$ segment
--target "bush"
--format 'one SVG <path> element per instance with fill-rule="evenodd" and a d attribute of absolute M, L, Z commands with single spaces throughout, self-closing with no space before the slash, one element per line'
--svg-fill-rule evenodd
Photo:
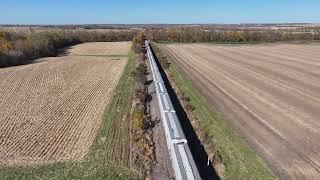
<path fill-rule="evenodd" d="M 137 54 L 144 53 L 143 45 L 144 43 L 144 33 L 142 32 L 140 32 L 134 36 L 132 40 L 132 47 L 133 51 Z"/>
<path fill-rule="evenodd" d="M 136 109 L 135 113 L 134 114 L 134 115 L 133 123 L 135 130 L 142 130 L 140 131 L 147 129 L 148 125 L 148 122 L 146 117 L 145 116 L 143 109 Z"/>
<path fill-rule="evenodd" d="M 0 55 L 7 54 L 8 54 L 8 53 L 13 47 L 12 43 L 8 41 L 0 34 Z"/>

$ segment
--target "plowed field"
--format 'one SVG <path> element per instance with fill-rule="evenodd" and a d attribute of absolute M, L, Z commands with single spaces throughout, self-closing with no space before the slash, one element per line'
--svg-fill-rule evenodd
<path fill-rule="evenodd" d="M 71 55 L 62 57 L 46 58 L 42 59 L 37 63 L 21 66 L 0 69 L 0 164 L 5 165 L 10 165 L 33 164 L 71 160 L 81 160 L 87 153 L 96 136 L 96 134 L 100 126 L 104 111 L 123 70 L 127 61 L 127 57 L 123 56 L 128 54 L 130 49 L 130 43 L 124 42 L 115 44 L 111 43 L 90 43 L 90 48 L 97 47 L 97 51 L 88 51 L 87 44 L 76 46 L 71 51 L 82 52 L 86 53 L 89 52 L 94 56 L 75 56 Z M 100 54 L 107 55 L 121 55 L 121 57 L 101 57 Z"/>
<path fill-rule="evenodd" d="M 239 46 L 196 44 L 170 44 L 162 46 L 175 62 L 188 76 L 193 83 L 224 116 L 228 121 L 247 141 L 282 179 L 317 179 L 320 175 L 320 75 L 320 46 L 316 44 L 307 44 L 245 45 Z"/>

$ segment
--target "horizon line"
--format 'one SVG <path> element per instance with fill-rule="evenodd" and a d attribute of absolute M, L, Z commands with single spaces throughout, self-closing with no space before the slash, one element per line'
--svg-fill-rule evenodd
<path fill-rule="evenodd" d="M 245 23 L 76 23 L 56 24 L 54 23 L 50 24 L 46 24 L 38 23 L 40 24 L 34 23 L 35 24 L 21 23 L 16 23 L 18 24 L 11 23 L 13 24 L 5 23 L 0 23 L 0 26 L 7 26 L 5 25 L 12 26 L 59 26 L 78 25 L 84 25 L 82 26 L 89 25 L 253 25 L 251 24 L 265 25 L 292 24 L 298 25 L 309 24 L 320 25 L 320 23 L 319 22 L 315 23 L 311 22 L 270 22 L 265 23 L 247 22 Z"/>

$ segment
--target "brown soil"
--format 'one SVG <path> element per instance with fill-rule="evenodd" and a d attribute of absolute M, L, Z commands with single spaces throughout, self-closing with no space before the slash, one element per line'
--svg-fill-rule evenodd
<path fill-rule="evenodd" d="M 66 57 L 48 58 L 44 58 L 38 63 L 27 65 L 0 69 L 0 161 L 0 165 L 14 165 L 39 164 L 50 162 L 64 161 L 69 160 L 80 160 L 87 154 L 90 146 L 94 140 L 101 123 L 105 108 L 120 77 L 122 71 L 127 61 L 127 58 L 121 58 L 118 60 L 111 60 L 113 58 L 101 57 L 64 56 Z"/>
<path fill-rule="evenodd" d="M 94 55 L 98 56 L 111 55 L 122 55 L 126 56 L 129 52 L 131 46 L 131 42 L 93 42 L 89 43 L 86 43 L 77 45 L 72 47 L 69 51 L 71 55 Z"/>
<path fill-rule="evenodd" d="M 175 60 L 179 67 L 183 69 L 194 84 L 225 116 L 230 123 L 248 142 L 282 179 L 317 179 L 320 175 L 320 156 L 319 152 L 320 146 L 320 124 L 319 120 L 320 114 L 320 46 L 316 44 L 302 45 L 285 44 L 267 45 L 221 46 L 202 44 L 173 44 L 164 46 L 166 50 Z"/>

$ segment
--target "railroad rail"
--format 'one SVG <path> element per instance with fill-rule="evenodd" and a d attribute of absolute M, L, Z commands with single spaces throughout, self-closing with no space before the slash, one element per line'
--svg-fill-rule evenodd
<path fill-rule="evenodd" d="M 188 143 L 183 131 L 177 115 L 174 108 L 160 72 L 153 55 L 148 40 L 145 40 L 145 46 L 147 50 L 148 63 L 150 65 L 156 92 L 159 108 L 161 115 L 162 123 L 166 139 L 167 146 L 176 180 L 197 180 L 201 179 L 195 163 L 190 150 L 188 146 Z"/>

